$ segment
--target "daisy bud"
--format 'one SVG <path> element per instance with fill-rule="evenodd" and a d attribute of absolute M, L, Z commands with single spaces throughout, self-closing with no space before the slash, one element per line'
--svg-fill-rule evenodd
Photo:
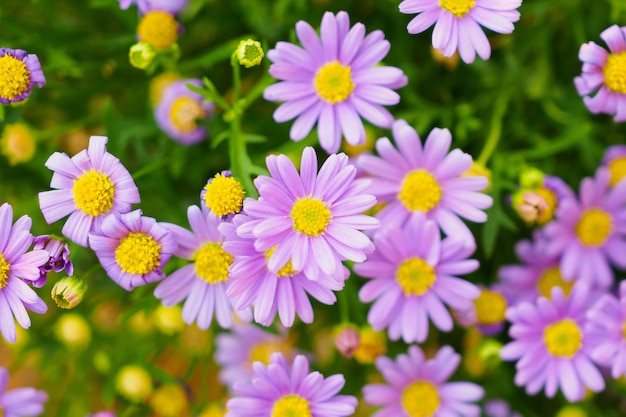
<path fill-rule="evenodd" d="M 53 287 L 51 292 L 51 296 L 59 308 L 67 309 L 71 309 L 78 305 L 83 299 L 88 287 L 84 279 L 77 277 L 65 277 L 56 282 Z"/>
<path fill-rule="evenodd" d="M 559 410 L 559 411 L 556 415 L 556 417 L 588 417 L 588 415 L 580 406 L 576 405 L 568 405 Z"/>
<path fill-rule="evenodd" d="M 34 238 L 33 242 L 35 250 L 44 250 L 48 252 L 49 258 L 45 264 L 39 266 L 40 276 L 36 281 L 33 281 L 33 287 L 40 288 L 45 285 L 47 277 L 47 273 L 52 271 L 57 272 L 65 271 L 70 277 L 73 273 L 73 265 L 69 258 L 70 256 L 70 251 L 69 246 L 62 238 L 51 235 L 42 235 Z"/>
<path fill-rule="evenodd" d="M 335 330 L 335 335 L 334 342 L 337 349 L 344 357 L 349 358 L 353 355 L 355 351 L 358 347 L 360 343 L 360 337 L 358 329 L 354 326 L 350 324 L 344 324 L 339 326 Z"/>
<path fill-rule="evenodd" d="M 533 224 L 542 216 L 544 212 L 548 209 L 549 205 L 541 195 L 534 191 L 519 191 L 514 198 L 514 207 L 519 215 L 526 223 Z"/>
<path fill-rule="evenodd" d="M 156 51 L 154 46 L 147 42 L 143 41 L 132 45 L 129 51 L 129 60 L 132 66 L 139 69 L 146 69 L 153 63 L 156 56 Z"/>
<path fill-rule="evenodd" d="M 237 58 L 240 65 L 250 68 L 254 66 L 260 65 L 261 61 L 264 56 L 264 52 L 260 43 L 251 39 L 241 40 L 235 52 Z"/>
<path fill-rule="evenodd" d="M 373 364 L 378 356 L 384 355 L 387 351 L 386 340 L 385 334 L 382 332 L 376 331 L 369 327 L 366 327 L 361 329 L 359 333 L 360 339 L 359 345 L 353 354 L 357 362 L 364 364 Z"/>
<path fill-rule="evenodd" d="M 542 186 L 544 183 L 544 175 L 542 171 L 536 168 L 532 167 L 526 167 L 520 174 L 520 187 L 524 189 L 533 189 Z"/>

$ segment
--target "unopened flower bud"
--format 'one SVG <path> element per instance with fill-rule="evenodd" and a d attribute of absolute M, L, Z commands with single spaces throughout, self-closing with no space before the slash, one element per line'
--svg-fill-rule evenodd
<path fill-rule="evenodd" d="M 84 279 L 77 277 L 65 277 L 56 282 L 53 287 L 50 295 L 57 305 L 59 307 L 65 309 L 72 309 L 81 302 L 88 287 Z"/>
<path fill-rule="evenodd" d="M 132 66 L 139 69 L 145 69 L 149 67 L 153 62 L 156 56 L 156 51 L 153 45 L 147 42 L 142 41 L 135 44 L 130 48 L 129 53 L 129 60 Z"/>
<path fill-rule="evenodd" d="M 544 180 L 544 175 L 542 171 L 537 168 L 531 167 L 527 167 L 521 172 L 520 177 L 520 187 L 523 189 L 534 189 L 543 186 Z"/>
<path fill-rule="evenodd" d="M 514 208 L 525 222 L 531 224 L 537 222 L 537 221 L 549 207 L 549 205 L 541 195 L 533 191 L 521 191 L 514 199 Z"/>
<path fill-rule="evenodd" d="M 264 52 L 261 46 L 260 42 L 250 39 L 240 41 L 235 53 L 239 63 L 247 68 L 259 65 L 264 57 Z"/>
<path fill-rule="evenodd" d="M 49 260 L 44 264 L 39 266 L 40 276 L 36 281 L 33 281 L 33 287 L 40 288 L 45 285 L 47 277 L 47 273 L 52 271 L 57 272 L 65 271 L 69 276 L 73 275 L 73 265 L 70 259 L 70 251 L 69 246 L 62 238 L 51 235 L 42 235 L 34 238 L 33 242 L 34 246 L 34 250 L 44 250 L 48 252 L 49 256 Z"/>
<path fill-rule="evenodd" d="M 341 325 L 336 328 L 334 342 L 337 349 L 344 357 L 349 358 L 354 354 L 355 350 L 359 347 L 360 341 L 360 337 L 358 329 L 354 326 L 348 324 L 346 325 Z"/>

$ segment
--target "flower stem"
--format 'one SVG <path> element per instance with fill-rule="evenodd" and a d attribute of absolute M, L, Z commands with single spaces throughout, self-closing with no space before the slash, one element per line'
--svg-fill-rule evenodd
<path fill-rule="evenodd" d="M 483 166 L 485 166 L 495 150 L 496 149 L 500 139 L 502 130 L 502 123 L 507 107 L 508 107 L 509 95 L 508 91 L 504 91 L 498 98 L 495 104 L 493 114 L 491 120 L 491 128 L 485 144 L 477 160 L 477 162 Z"/>

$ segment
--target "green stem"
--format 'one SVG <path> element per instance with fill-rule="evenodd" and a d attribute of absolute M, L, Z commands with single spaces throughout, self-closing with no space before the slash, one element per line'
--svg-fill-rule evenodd
<path fill-rule="evenodd" d="M 485 144 L 477 160 L 478 163 L 485 166 L 495 150 L 496 149 L 500 139 L 502 130 L 502 123 L 504 115 L 508 106 L 509 93 L 505 91 L 498 98 L 495 104 L 493 114 L 491 120 L 491 127 L 489 135 Z"/>
<path fill-rule="evenodd" d="M 234 105 L 239 99 L 241 92 L 241 78 L 240 65 L 236 57 L 235 52 L 231 56 L 231 64 L 233 71 L 233 99 L 232 101 Z"/>
<path fill-rule="evenodd" d="M 229 154 L 230 166 L 233 176 L 240 180 L 245 190 L 248 197 L 257 198 L 258 194 L 252 181 L 250 169 L 252 164 L 247 153 L 246 144 L 241 129 L 241 115 L 236 113 L 230 121 L 229 150 Z"/>
<path fill-rule="evenodd" d="M 338 302 L 340 310 L 340 315 L 341 323 L 350 323 L 349 316 L 349 297 L 344 288 L 343 290 L 337 292 L 338 296 Z"/>

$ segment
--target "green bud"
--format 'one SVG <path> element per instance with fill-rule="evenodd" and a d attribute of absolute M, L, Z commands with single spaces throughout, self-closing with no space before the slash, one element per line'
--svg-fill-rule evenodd
<path fill-rule="evenodd" d="M 544 175 L 542 171 L 537 168 L 533 167 L 525 167 L 520 174 L 520 185 L 522 189 L 535 189 L 539 187 L 543 186 L 544 179 Z"/>
<path fill-rule="evenodd" d="M 135 44 L 130 48 L 129 55 L 129 59 L 132 66 L 139 69 L 145 69 L 149 67 L 153 62 L 156 56 L 156 51 L 152 44 L 143 41 Z"/>
<path fill-rule="evenodd" d="M 88 287 L 84 279 L 74 276 L 63 278 L 56 282 L 52 289 L 51 294 L 52 299 L 54 300 L 58 307 L 65 309 L 72 309 L 81 302 Z"/>
<path fill-rule="evenodd" d="M 246 40 L 241 40 L 235 52 L 237 58 L 240 64 L 248 68 L 259 65 L 264 57 L 264 52 L 261 46 L 260 42 L 250 39 Z"/>

